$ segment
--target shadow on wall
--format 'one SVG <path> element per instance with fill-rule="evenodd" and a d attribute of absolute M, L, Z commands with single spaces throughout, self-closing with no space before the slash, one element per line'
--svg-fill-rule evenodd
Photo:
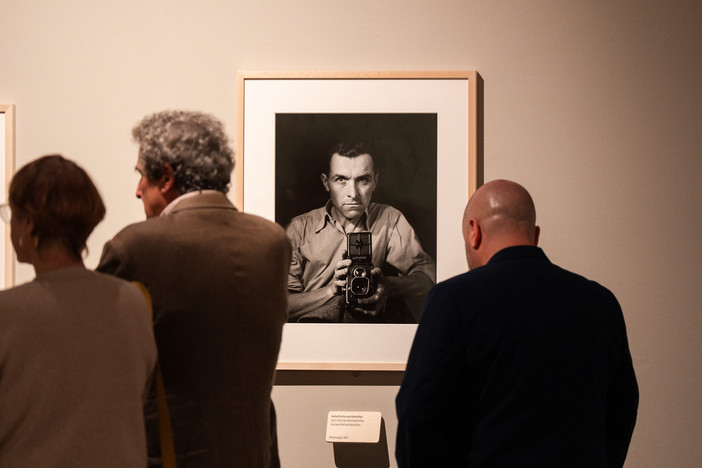
<path fill-rule="evenodd" d="M 381 419 L 380 437 L 378 443 L 333 443 L 334 457 L 336 467 L 341 468 L 388 468 L 390 465 L 384 417 Z"/>

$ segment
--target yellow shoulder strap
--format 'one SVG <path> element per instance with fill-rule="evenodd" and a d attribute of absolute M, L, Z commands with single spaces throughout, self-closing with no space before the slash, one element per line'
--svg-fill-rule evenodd
<path fill-rule="evenodd" d="M 159 425 L 162 464 L 163 468 L 177 468 L 173 438 L 172 429 L 160 365 L 161 364 L 157 364 L 155 372 Z M 139 287 L 144 294 L 153 322 L 153 310 L 151 297 L 146 287 L 141 282 L 132 282 Z"/>

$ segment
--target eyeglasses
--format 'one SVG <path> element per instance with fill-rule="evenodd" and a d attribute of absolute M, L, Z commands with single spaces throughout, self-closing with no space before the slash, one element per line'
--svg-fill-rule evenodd
<path fill-rule="evenodd" d="M 0 217 L 5 223 L 9 223 L 11 219 L 11 208 L 9 204 L 4 204 L 0 205 Z"/>

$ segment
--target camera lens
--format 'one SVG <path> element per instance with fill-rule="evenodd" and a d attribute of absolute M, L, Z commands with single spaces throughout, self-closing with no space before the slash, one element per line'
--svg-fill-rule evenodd
<path fill-rule="evenodd" d="M 370 281 L 366 278 L 354 278 L 351 283 L 351 289 L 353 293 L 360 296 L 368 294 L 370 287 Z"/>
<path fill-rule="evenodd" d="M 358 267 L 354 269 L 352 273 L 354 277 L 361 278 L 365 277 L 367 276 L 367 272 L 365 268 L 359 267 Z"/>

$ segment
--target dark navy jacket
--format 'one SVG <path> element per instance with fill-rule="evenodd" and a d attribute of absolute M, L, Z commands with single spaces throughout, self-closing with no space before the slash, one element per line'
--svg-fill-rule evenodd
<path fill-rule="evenodd" d="M 411 351 L 402 385 L 396 400 L 398 423 L 396 455 L 399 468 L 418 467 L 619 467 L 623 465 L 635 423 L 638 404 L 638 389 L 630 355 L 623 316 L 618 302 L 610 291 L 596 283 L 552 264 L 540 248 L 519 245 L 500 251 L 484 266 L 438 284 L 429 292 Z"/>

